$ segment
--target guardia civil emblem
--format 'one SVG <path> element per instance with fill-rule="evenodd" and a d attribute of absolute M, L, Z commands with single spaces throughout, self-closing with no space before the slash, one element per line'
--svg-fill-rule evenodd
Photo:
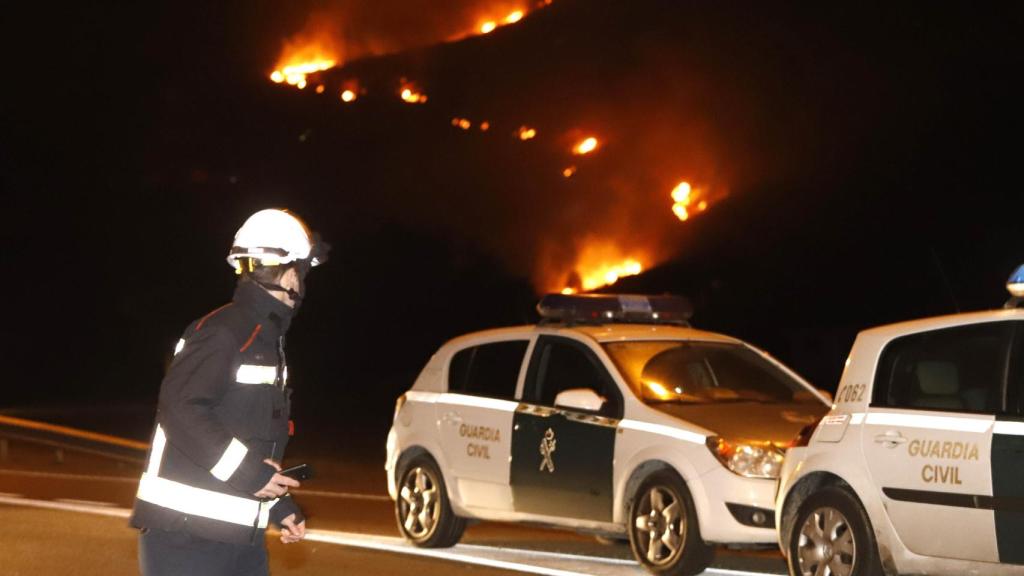
<path fill-rule="evenodd" d="M 556 442 L 555 435 L 552 429 L 548 427 L 540 444 L 540 453 L 543 457 L 539 470 L 543 472 L 546 468 L 549 473 L 553 473 L 555 468 L 552 456 L 556 449 Z"/>

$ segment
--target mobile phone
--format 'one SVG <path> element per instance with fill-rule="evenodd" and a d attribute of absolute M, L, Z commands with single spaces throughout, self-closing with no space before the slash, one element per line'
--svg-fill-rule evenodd
<path fill-rule="evenodd" d="M 277 473 L 301 481 L 310 480 L 313 476 L 313 467 L 304 463 L 284 469 Z"/>

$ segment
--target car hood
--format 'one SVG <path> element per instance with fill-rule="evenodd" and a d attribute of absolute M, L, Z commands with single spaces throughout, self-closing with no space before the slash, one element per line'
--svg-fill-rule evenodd
<path fill-rule="evenodd" d="M 652 408 L 676 418 L 696 424 L 731 442 L 746 441 L 767 441 L 782 445 L 791 441 L 803 427 L 816 422 L 829 411 L 829 407 L 819 403 L 801 402 L 773 403 L 745 402 L 730 402 L 706 404 L 651 404 Z"/>

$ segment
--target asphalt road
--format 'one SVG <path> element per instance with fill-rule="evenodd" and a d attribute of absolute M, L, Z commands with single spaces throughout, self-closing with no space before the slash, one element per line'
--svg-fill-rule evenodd
<path fill-rule="evenodd" d="M 310 536 L 306 542 L 287 546 L 268 536 L 273 574 L 415 574 L 425 576 L 466 572 L 483 575 L 522 572 L 568 576 L 576 574 L 637 575 L 646 574 L 633 562 L 628 546 L 603 544 L 591 537 L 566 531 L 493 523 L 480 523 L 469 527 L 460 545 L 452 549 L 426 551 L 409 546 L 397 537 L 391 502 L 384 493 L 382 464 L 364 459 L 319 463 L 318 477 L 294 492 L 309 519 Z M 126 522 L 142 463 L 18 441 L 8 443 L 5 460 L 0 461 L 0 522 L 6 529 L 0 532 L 0 550 L 4 551 L 0 574 L 132 574 L 136 572 L 136 533 Z M 734 551 L 721 549 L 711 574 L 760 573 L 786 573 L 778 553 L 770 551 Z"/>

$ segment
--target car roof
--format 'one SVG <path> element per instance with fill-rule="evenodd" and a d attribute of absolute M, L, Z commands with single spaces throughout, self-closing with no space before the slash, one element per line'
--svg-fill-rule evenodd
<path fill-rule="evenodd" d="M 871 337 L 890 338 L 906 334 L 910 334 L 928 330 L 933 330 L 983 322 L 1017 320 L 1024 320 L 1024 309 L 1001 309 L 939 316 L 913 320 L 890 324 L 867 329 L 861 332 L 861 335 Z"/>
<path fill-rule="evenodd" d="M 454 338 L 445 344 L 444 348 L 461 348 L 468 345 L 516 339 L 528 339 L 537 334 L 562 335 L 572 334 L 581 335 L 601 343 L 636 340 L 692 340 L 742 344 L 740 340 L 724 335 L 676 325 L 654 324 L 610 323 L 598 325 L 578 325 L 548 324 L 526 325 L 485 330 L 465 334 Z"/>

